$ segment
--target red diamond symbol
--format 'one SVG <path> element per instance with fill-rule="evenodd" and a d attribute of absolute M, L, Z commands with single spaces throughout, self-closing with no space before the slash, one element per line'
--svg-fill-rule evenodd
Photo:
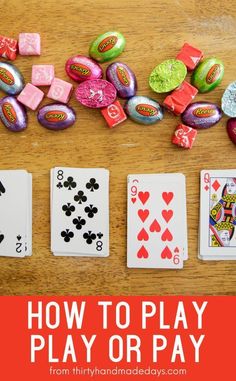
<path fill-rule="evenodd" d="M 207 191 L 208 191 L 209 187 L 207 184 L 204 189 Z"/>
<path fill-rule="evenodd" d="M 216 191 L 219 189 L 220 185 L 220 183 L 216 180 L 215 180 L 212 185 L 213 189 Z"/>

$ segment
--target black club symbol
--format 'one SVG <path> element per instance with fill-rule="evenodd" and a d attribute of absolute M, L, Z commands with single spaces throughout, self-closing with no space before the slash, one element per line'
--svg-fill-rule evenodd
<path fill-rule="evenodd" d="M 95 215 L 98 211 L 98 209 L 92 205 L 88 205 L 90 206 L 85 207 L 85 209 L 84 209 L 87 214 L 89 218 L 93 218 L 94 217 L 94 213 Z"/>
<path fill-rule="evenodd" d="M 100 231 L 97 235 L 97 236 L 100 240 L 103 236 L 103 235 Z"/>
<path fill-rule="evenodd" d="M 96 234 L 92 233 L 92 231 L 88 231 L 88 232 L 83 234 L 83 238 L 85 239 L 87 244 L 92 244 L 93 242 L 96 238 Z"/>
<path fill-rule="evenodd" d="M 72 205 L 70 204 L 72 203 L 68 203 L 62 206 L 62 210 L 64 211 L 66 216 L 71 216 L 71 214 L 75 211 L 75 207 Z"/>
<path fill-rule="evenodd" d="M 57 185 L 57 186 L 60 190 L 63 186 L 63 185 L 60 181 Z"/>
<path fill-rule="evenodd" d="M 86 183 L 86 188 L 90 190 L 92 192 L 95 190 L 99 189 L 99 184 L 97 183 L 95 178 L 91 178 L 87 184 Z"/>
<path fill-rule="evenodd" d="M 76 183 L 73 178 L 74 177 L 68 177 L 66 181 L 64 183 L 64 187 L 67 188 L 69 189 L 67 190 L 71 190 L 76 187 L 77 184 Z"/>
<path fill-rule="evenodd" d="M 78 191 L 78 193 L 74 196 L 74 200 L 80 204 L 82 204 L 82 202 L 86 202 L 87 201 L 87 197 L 85 196 L 83 191 Z"/>
<path fill-rule="evenodd" d="M 65 229 L 67 230 L 61 232 L 61 236 L 63 237 L 65 242 L 70 242 L 70 240 L 74 237 L 74 233 L 72 232 L 68 229 Z"/>
<path fill-rule="evenodd" d="M 73 219 L 73 223 L 75 226 L 77 230 L 83 229 L 82 228 L 86 223 L 87 222 L 83 219 L 81 218 L 83 217 L 78 216 L 77 218 Z"/>

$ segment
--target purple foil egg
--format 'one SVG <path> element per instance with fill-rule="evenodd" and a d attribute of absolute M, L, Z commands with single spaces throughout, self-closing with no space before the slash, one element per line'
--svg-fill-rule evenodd
<path fill-rule="evenodd" d="M 95 80 L 90 80 L 82 82 L 77 88 L 75 92 L 75 96 L 78 101 L 83 105 L 90 108 L 102 108 L 108 106 L 115 101 L 117 93 L 115 87 L 109 82 L 105 80 L 101 79 Z"/>
<path fill-rule="evenodd" d="M 88 57 L 80 55 L 78 55 L 68 59 L 65 66 L 66 71 L 69 77 L 73 79 L 74 81 L 81 82 L 87 80 L 99 79 L 102 78 L 103 74 L 102 69 L 99 64 L 95 62 L 95 61 Z"/>
<path fill-rule="evenodd" d="M 107 80 L 113 84 L 117 91 L 118 96 L 121 98 L 129 98 L 135 95 L 137 90 L 137 83 L 135 75 L 131 69 L 125 64 L 120 62 L 114 62 L 108 66 L 106 72 L 106 76 Z"/>
<path fill-rule="evenodd" d="M 41 107 L 38 111 L 37 117 L 40 124 L 44 127 L 48 129 L 56 131 L 65 129 L 71 126 L 75 123 L 76 117 L 74 110 L 70 107 L 66 105 L 54 103 L 55 104 L 44 105 L 46 106 Z"/>
<path fill-rule="evenodd" d="M 0 100 L 0 118 L 3 124 L 4 124 L 6 128 L 13 132 L 19 132 L 24 130 L 27 126 L 27 115 L 25 107 L 12 96 L 7 96 L 1 99 Z"/>
<path fill-rule="evenodd" d="M 228 135 L 231 141 L 235 144 L 236 144 L 236 118 L 230 118 L 227 122 L 227 129 Z"/>
<path fill-rule="evenodd" d="M 183 123 L 188 126 L 198 129 L 204 129 L 212 127 L 214 125 L 219 122 L 223 115 L 221 109 L 216 104 L 208 102 L 196 102 L 189 105 L 181 116 Z"/>

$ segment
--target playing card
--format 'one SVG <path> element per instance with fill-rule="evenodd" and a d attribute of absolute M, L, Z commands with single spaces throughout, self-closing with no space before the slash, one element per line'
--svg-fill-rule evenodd
<path fill-rule="evenodd" d="M 181 174 L 156 174 L 150 175 L 128 175 L 128 227 L 127 250 L 127 263 L 128 267 L 154 268 L 182 268 L 184 258 L 187 259 L 187 229 L 185 177 Z"/>
<path fill-rule="evenodd" d="M 54 168 L 51 174 L 51 250 L 56 255 L 67 255 L 96 256 L 103 257 L 109 255 L 109 170 L 98 168 L 81 168 Z"/>
<path fill-rule="evenodd" d="M 236 234 L 235 230 L 236 222 L 236 170 L 203 170 L 201 173 L 201 185 L 200 208 L 199 244 L 199 258 L 209 260 L 223 260 L 236 259 Z"/>
<path fill-rule="evenodd" d="M 30 255 L 30 253 L 32 242 L 27 250 L 27 241 L 30 241 L 30 221 L 29 221 L 31 213 L 29 209 L 29 174 L 24 170 L 2 170 L 0 173 L 0 256 L 24 257 L 26 255 Z"/>

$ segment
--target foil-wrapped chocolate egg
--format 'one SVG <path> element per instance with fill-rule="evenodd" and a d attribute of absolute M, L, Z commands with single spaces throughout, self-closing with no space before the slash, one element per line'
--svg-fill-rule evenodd
<path fill-rule="evenodd" d="M 124 37 L 120 32 L 114 31 L 110 31 L 112 32 L 107 32 L 98 36 L 90 45 L 89 54 L 92 58 L 99 62 L 105 62 L 111 60 L 115 58 L 119 55 L 121 54 L 125 47 L 126 42 Z"/>
<path fill-rule="evenodd" d="M 78 101 L 83 105 L 90 108 L 101 108 L 106 107 L 115 101 L 117 92 L 114 86 L 109 82 L 105 80 L 101 79 L 95 80 L 90 80 L 82 82 L 77 88 L 75 92 L 75 96 Z"/>
<path fill-rule="evenodd" d="M 152 99 L 148 97 L 142 96 L 134 96 L 127 101 L 124 107 L 124 109 L 127 114 L 132 120 L 141 124 L 150 125 L 155 123 L 163 119 L 163 110 L 159 103 Z"/>
<path fill-rule="evenodd" d="M 196 102 L 189 105 L 181 116 L 183 123 L 188 126 L 199 129 L 204 129 L 212 127 L 214 125 L 219 122 L 219 121 L 222 117 L 222 112 L 220 108 L 216 104 L 208 102 Z"/>
<path fill-rule="evenodd" d="M 228 135 L 231 141 L 235 144 L 236 144 L 236 118 L 230 118 L 227 122 L 227 129 Z"/>
<path fill-rule="evenodd" d="M 194 86 L 198 89 L 200 93 L 205 93 L 211 91 L 220 84 L 224 74 L 224 66 L 221 60 L 213 57 L 212 58 L 208 58 L 202 61 L 193 72 L 191 81 Z"/>
<path fill-rule="evenodd" d="M 22 90 L 24 86 L 24 80 L 22 75 L 16 66 L 12 64 L 5 62 L 0 62 L 0 90 L 10 95 L 15 95 L 19 94 Z"/>
<path fill-rule="evenodd" d="M 223 94 L 221 101 L 221 107 L 224 113 L 225 114 L 230 117 L 236 117 L 236 81 L 235 81 L 231 83 L 227 86 L 227 87 Z"/>
<path fill-rule="evenodd" d="M 27 115 L 25 107 L 19 102 L 18 102 L 16 98 L 12 96 L 7 96 L 1 99 L 0 100 L 0 119 L 7 129 L 13 132 L 19 132 L 24 130 L 27 126 Z"/>
<path fill-rule="evenodd" d="M 70 107 L 66 105 L 57 103 L 53 103 L 53 104 L 46 105 L 40 108 L 38 111 L 37 117 L 40 124 L 44 127 L 48 129 L 57 131 L 58 130 L 62 130 L 67 128 L 71 126 L 75 123 L 76 117 L 74 110 Z"/>
<path fill-rule="evenodd" d="M 106 76 L 107 80 L 113 84 L 117 91 L 117 95 L 121 98 L 129 98 L 135 95 L 136 93 L 137 87 L 137 83 L 135 75 L 131 69 L 125 64 L 120 62 L 114 62 L 108 66 L 106 72 Z"/>
<path fill-rule="evenodd" d="M 80 82 L 87 80 L 98 79 L 102 78 L 103 74 L 102 69 L 99 64 L 95 62 L 95 61 L 88 57 L 80 55 L 79 55 L 72 57 L 67 60 L 65 68 L 68 75 L 71 78 L 75 81 Z"/>

